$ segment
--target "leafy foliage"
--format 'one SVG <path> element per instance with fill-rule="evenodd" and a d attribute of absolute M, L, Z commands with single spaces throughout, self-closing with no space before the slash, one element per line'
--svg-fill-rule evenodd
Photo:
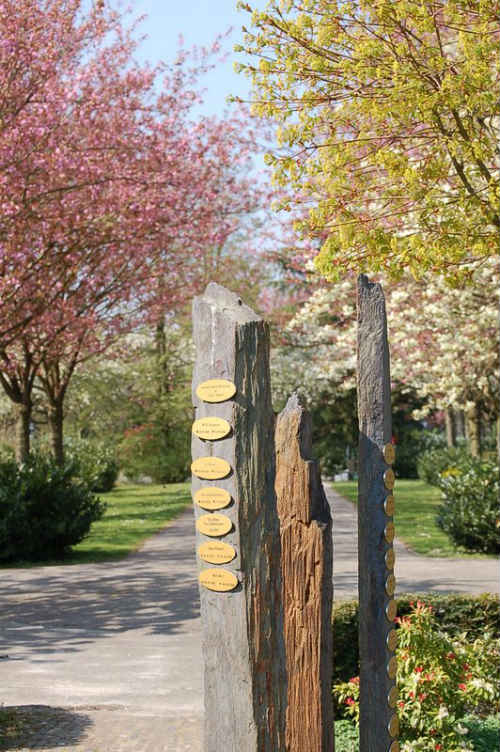
<path fill-rule="evenodd" d="M 469 457 L 464 461 L 442 472 L 439 477 L 437 483 L 443 494 L 443 502 L 438 511 L 437 523 L 452 539 L 457 545 L 461 545 L 471 550 L 492 553 L 500 553 L 500 519 L 498 506 L 499 492 L 499 467 L 495 464 Z"/>
<path fill-rule="evenodd" d="M 490 752 L 495 749 L 498 745 L 500 734 L 500 717 L 497 715 L 481 719 L 476 717 L 470 716 L 465 717 L 463 723 L 468 728 L 470 737 L 474 747 L 475 752 Z"/>
<path fill-rule="evenodd" d="M 498 710 L 500 696 L 496 675 L 499 650 L 498 640 L 488 633 L 468 642 L 465 633 L 454 638 L 439 630 L 433 615 L 432 607 L 418 600 L 410 615 L 399 619 L 397 658 L 398 662 L 397 686 L 399 691 L 398 712 L 400 717 L 402 749 L 407 752 L 434 752 L 439 749 L 454 752 L 473 749 L 463 741 L 469 730 L 461 721 L 466 713 L 481 710 Z M 344 701 L 350 715 L 357 720 L 359 716 L 359 678 L 356 676 L 334 687 L 334 693 L 339 701 Z"/>
<path fill-rule="evenodd" d="M 426 430 L 416 421 L 411 418 L 411 405 L 410 411 L 395 413 L 393 407 L 393 433 L 395 434 L 397 447 L 394 468 L 398 478 L 418 478 L 418 460 L 420 455 L 431 447 L 443 446 L 445 442 L 444 433 L 438 430 Z"/>
<path fill-rule="evenodd" d="M 92 492 L 86 482 L 77 479 L 78 467 L 72 461 L 58 467 L 52 459 L 39 455 L 30 455 L 25 463 L 19 466 L 13 461 L 0 462 L 0 559 L 5 561 L 20 560 L 41 560 L 63 555 L 69 546 L 76 544 L 88 534 L 91 524 L 104 514 L 105 506 Z"/>
<path fill-rule="evenodd" d="M 414 603 L 421 599 L 433 608 L 433 618 L 440 631 L 448 635 L 451 640 L 466 632 L 469 640 L 474 640 L 487 632 L 500 639 L 499 596 L 486 594 L 479 596 L 455 595 L 445 595 L 438 593 L 428 593 L 424 595 L 404 594 L 398 597 L 398 612 L 400 617 L 405 617 L 412 613 Z M 358 627 L 358 601 L 340 601 L 334 605 L 332 617 L 334 663 L 333 684 L 339 684 L 359 674 L 359 656 L 357 639 L 353 639 L 353 635 L 357 635 Z M 337 707 L 338 715 L 342 713 L 342 708 Z"/>
<path fill-rule="evenodd" d="M 78 467 L 78 475 L 90 488 L 94 492 L 108 492 L 113 488 L 118 476 L 119 468 L 114 449 L 104 442 L 91 441 L 73 438 L 67 441 L 66 448 L 66 457 Z"/>
<path fill-rule="evenodd" d="M 441 473 L 451 467 L 459 467 L 468 460 L 469 455 L 464 447 L 438 447 L 433 449 L 429 449 L 418 456 L 417 465 L 418 475 L 420 479 L 434 486 L 438 486 L 440 475 Z"/>
<path fill-rule="evenodd" d="M 139 480 L 143 476 L 150 477 L 155 483 L 175 483 L 184 481 L 189 474 L 190 450 L 190 439 L 189 426 L 185 425 L 169 426 L 156 421 L 128 429 L 119 447 L 120 464 L 125 474 L 132 480 Z"/>
<path fill-rule="evenodd" d="M 498 173 L 495 163 L 498 14 L 498 0 L 471 3 L 460 0 L 379 0 L 270 0 L 265 11 L 253 10 L 246 1 L 238 4 L 250 13 L 252 26 L 237 49 L 253 56 L 250 63 L 239 66 L 254 82 L 254 110 L 262 117 L 278 120 L 278 148 L 269 158 L 278 182 L 289 189 L 290 198 L 282 202 L 286 209 L 295 201 L 312 207 L 302 227 L 322 241 L 317 267 L 332 280 L 347 269 L 385 271 L 398 277 L 406 268 L 417 276 L 429 271 L 446 271 L 450 277 L 461 278 L 463 261 L 479 262 L 496 254 L 496 236 L 498 225 Z"/>

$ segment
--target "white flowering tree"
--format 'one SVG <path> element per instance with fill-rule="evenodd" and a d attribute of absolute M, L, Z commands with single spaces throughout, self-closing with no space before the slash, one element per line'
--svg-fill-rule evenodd
<path fill-rule="evenodd" d="M 475 270 L 467 287 L 452 289 L 442 276 L 418 281 L 406 278 L 398 282 L 383 282 L 387 305 L 392 379 L 414 390 L 427 401 L 424 413 L 439 410 L 464 410 L 467 418 L 467 430 L 471 453 L 478 454 L 480 450 L 480 418 L 498 419 L 499 380 L 498 375 L 498 315 L 500 268 L 498 260 L 492 259 Z M 350 389 L 354 384 L 356 349 L 356 285 L 353 275 L 336 284 L 317 289 L 285 328 L 284 343 L 274 354 L 273 375 L 277 401 L 281 402 L 294 387 L 302 390 L 312 402 L 325 388 Z"/>

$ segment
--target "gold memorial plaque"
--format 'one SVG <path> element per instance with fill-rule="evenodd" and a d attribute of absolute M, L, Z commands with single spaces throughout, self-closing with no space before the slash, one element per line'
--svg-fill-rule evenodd
<path fill-rule="evenodd" d="M 398 638 L 397 633 L 395 629 L 391 629 L 387 635 L 386 639 L 386 643 L 389 651 L 394 652 L 396 649 L 398 642 Z"/>
<path fill-rule="evenodd" d="M 393 622 L 397 614 L 397 605 L 395 600 L 391 599 L 388 603 L 385 610 L 386 611 L 386 615 L 389 622 Z"/>
<path fill-rule="evenodd" d="M 396 582 L 395 577 L 393 574 L 389 574 L 386 580 L 385 584 L 385 588 L 387 595 L 392 596 L 394 595 Z"/>
<path fill-rule="evenodd" d="M 391 570 L 394 568 L 395 560 L 395 555 L 394 550 L 395 549 L 391 548 L 386 551 L 385 558 L 385 562 L 387 569 Z"/>
<path fill-rule="evenodd" d="M 227 476 L 231 470 L 230 464 L 224 459 L 216 457 L 203 457 L 194 461 L 191 465 L 191 469 L 192 473 L 200 478 L 213 480 L 217 479 L 221 479 Z"/>
<path fill-rule="evenodd" d="M 400 745 L 398 741 L 393 741 L 390 746 L 389 751 L 390 752 L 400 752 Z"/>
<path fill-rule="evenodd" d="M 207 417 L 196 420 L 193 424 L 192 432 L 201 439 L 210 440 L 215 440 L 223 438 L 229 434 L 231 430 L 230 424 L 224 419 L 217 417 Z"/>
<path fill-rule="evenodd" d="M 208 510 L 215 510 L 227 507 L 231 501 L 231 494 L 223 488 L 215 487 L 205 487 L 196 491 L 194 495 L 194 500 L 197 505 Z"/>
<path fill-rule="evenodd" d="M 387 516 L 393 516 L 395 509 L 395 505 L 394 496 L 392 495 L 388 495 L 390 496 L 387 496 L 384 502 L 384 510 Z"/>
<path fill-rule="evenodd" d="M 395 533 L 394 523 L 392 522 L 388 522 L 384 530 L 384 536 L 386 540 L 388 543 L 392 543 L 394 539 Z"/>
<path fill-rule="evenodd" d="M 383 476 L 384 482 L 385 485 L 388 490 L 392 490 L 394 488 L 395 480 L 395 476 L 393 470 L 390 468 L 385 471 Z"/>
<path fill-rule="evenodd" d="M 395 713 L 391 718 L 388 725 L 388 729 L 390 736 L 394 737 L 398 736 L 399 732 L 399 721 L 398 717 Z"/>
<path fill-rule="evenodd" d="M 234 383 L 228 380 L 222 379 L 211 379 L 201 383 L 196 390 L 196 395 L 203 401 L 211 403 L 216 403 L 226 401 L 235 395 L 236 391 L 236 387 Z"/>
<path fill-rule="evenodd" d="M 393 686 L 389 692 L 387 698 L 388 706 L 391 708 L 395 708 L 399 697 L 399 693 L 397 687 Z"/>
<path fill-rule="evenodd" d="M 222 536 L 228 533 L 232 527 L 232 521 L 226 515 L 215 513 L 211 514 L 205 514 L 199 517 L 196 522 L 196 526 L 199 532 L 205 535 L 215 537 Z"/>
<path fill-rule="evenodd" d="M 395 446 L 391 443 L 389 443 L 384 446 L 383 450 L 383 454 L 385 462 L 390 465 L 394 464 L 395 458 Z"/>
<path fill-rule="evenodd" d="M 233 560 L 236 556 L 236 551 L 232 546 L 226 543 L 218 541 L 208 541 L 199 546 L 198 551 L 199 556 L 204 562 L 215 564 L 226 564 Z"/>
<path fill-rule="evenodd" d="M 215 568 L 210 568 L 202 571 L 199 576 L 199 582 L 208 589 L 220 592 L 225 592 L 233 590 L 238 584 L 238 580 L 234 573 L 227 570 Z"/>
<path fill-rule="evenodd" d="M 395 657 L 394 656 L 389 659 L 386 669 L 388 677 L 393 680 L 396 676 L 397 668 L 397 661 Z"/>

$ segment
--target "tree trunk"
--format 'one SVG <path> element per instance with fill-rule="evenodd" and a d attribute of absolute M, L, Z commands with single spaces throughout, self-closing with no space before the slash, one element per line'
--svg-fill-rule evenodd
<path fill-rule="evenodd" d="M 465 439 L 465 416 L 463 410 L 456 410 L 455 415 L 456 433 L 458 438 Z"/>
<path fill-rule="evenodd" d="M 17 403 L 16 434 L 16 442 L 15 449 L 16 459 L 18 463 L 22 463 L 28 458 L 30 451 L 30 427 L 32 408 L 31 400 L 23 402 Z"/>
<path fill-rule="evenodd" d="M 469 452 L 475 457 L 480 457 L 481 451 L 480 411 L 479 406 L 475 404 L 466 411 L 466 420 L 467 436 Z"/>
<path fill-rule="evenodd" d="M 447 445 L 449 447 L 456 447 L 456 424 L 454 411 L 452 407 L 448 406 L 445 412 L 445 422 Z"/>
<path fill-rule="evenodd" d="M 166 361 L 167 345 L 165 331 L 165 325 L 163 317 L 162 320 L 158 321 L 155 328 L 155 336 L 156 356 L 158 371 L 158 395 L 161 399 L 165 395 L 168 390 Z"/>
<path fill-rule="evenodd" d="M 500 414 L 497 418 L 496 423 L 496 434 L 497 454 L 497 461 L 500 467 Z"/>
<path fill-rule="evenodd" d="M 57 464 L 61 466 L 64 462 L 63 428 L 63 423 L 64 419 L 63 412 L 63 406 L 62 401 L 57 401 L 50 404 L 48 411 L 48 420 L 50 429 L 52 453 Z"/>

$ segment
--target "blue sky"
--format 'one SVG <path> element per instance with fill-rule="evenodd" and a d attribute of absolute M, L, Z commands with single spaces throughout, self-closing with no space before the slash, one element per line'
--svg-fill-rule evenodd
<path fill-rule="evenodd" d="M 138 57 L 154 63 L 160 60 L 170 62 L 175 58 L 178 47 L 178 38 L 182 33 L 185 47 L 200 46 L 210 46 L 219 33 L 224 33 L 228 28 L 233 27 L 232 37 L 227 42 L 227 48 L 231 52 L 233 43 L 241 38 L 241 26 L 248 21 L 248 13 L 236 10 L 236 0 L 131 0 L 130 5 L 135 17 L 146 13 L 147 17 L 141 27 L 141 32 L 149 37 L 142 44 Z M 235 57 L 232 51 L 227 60 L 218 65 L 217 69 L 206 76 L 202 86 L 207 89 L 202 111 L 207 114 L 221 114 L 226 106 L 226 97 L 231 93 L 245 98 L 249 91 L 249 84 L 244 76 L 233 71 L 233 61 Z M 256 0 L 250 4 L 264 9 L 267 0 Z"/>

